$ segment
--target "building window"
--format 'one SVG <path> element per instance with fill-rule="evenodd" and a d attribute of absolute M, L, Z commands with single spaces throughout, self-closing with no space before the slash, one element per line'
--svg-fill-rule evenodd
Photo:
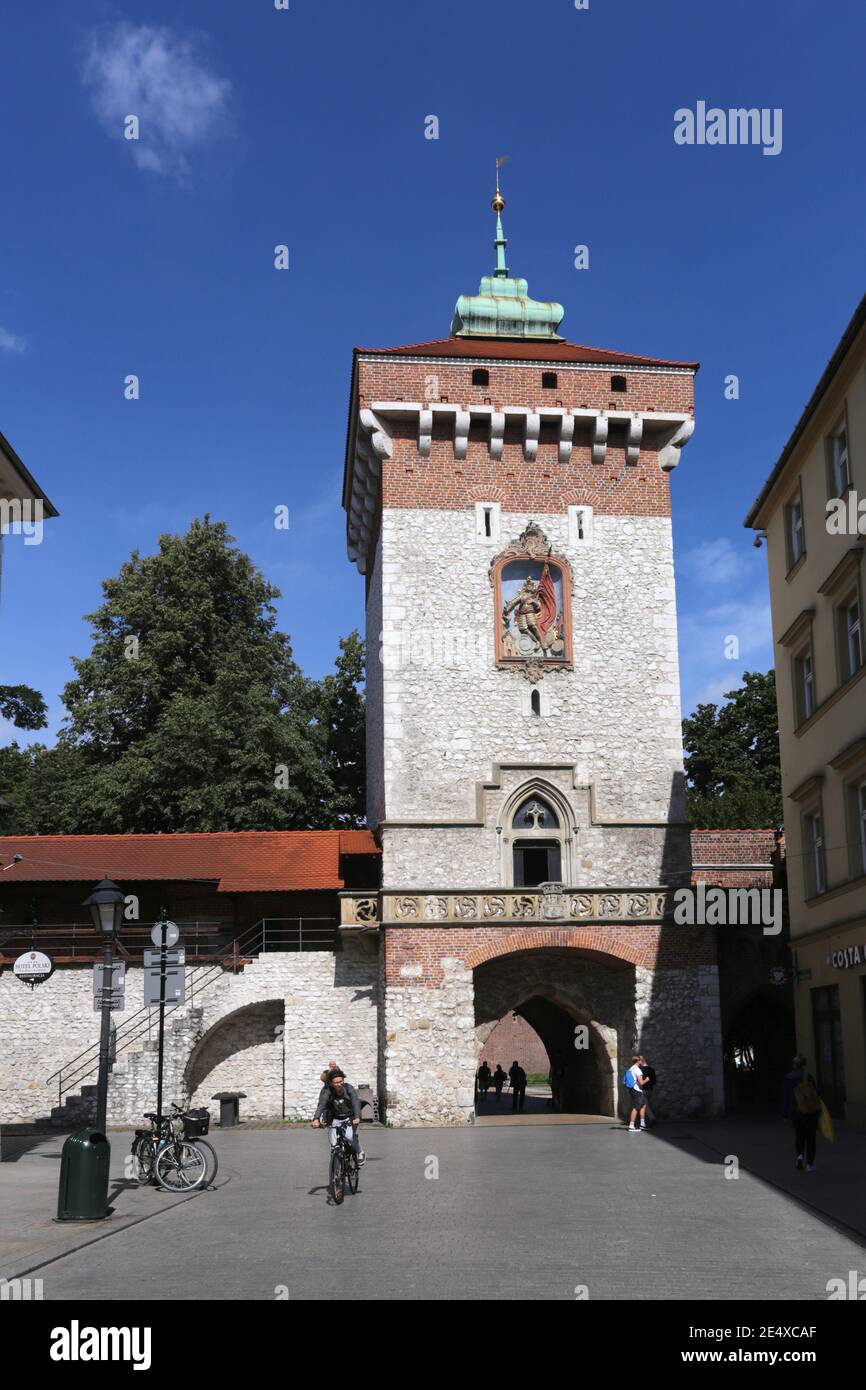
<path fill-rule="evenodd" d="M 802 502 L 799 493 L 785 507 L 786 542 L 787 548 L 788 568 L 791 569 L 801 558 L 805 551 L 805 542 L 803 520 Z"/>
<path fill-rule="evenodd" d="M 512 819 L 513 849 L 513 884 L 517 887 L 535 887 L 544 882 L 561 880 L 562 851 L 559 818 L 550 803 L 534 794 L 519 806 Z"/>
<path fill-rule="evenodd" d="M 541 701 L 539 689 L 534 689 L 531 694 L 531 708 L 533 715 L 540 716 L 541 712 Z"/>
<path fill-rule="evenodd" d="M 582 546 L 590 543 L 592 539 L 592 531 L 593 511 L 591 507 L 579 505 L 568 505 L 569 544 L 574 547 Z"/>
<path fill-rule="evenodd" d="M 822 817 L 818 811 L 804 817 L 805 866 L 806 870 L 806 896 L 811 897 L 825 893 L 826 885 Z"/>
<path fill-rule="evenodd" d="M 611 377 L 611 391 L 616 392 L 623 393 L 627 391 L 627 377 L 620 375 L 615 375 Z"/>
<path fill-rule="evenodd" d="M 472 386 L 485 386 L 489 385 L 489 371 L 485 369 L 473 369 L 472 374 Z"/>
<path fill-rule="evenodd" d="M 837 607 L 835 613 L 838 667 L 840 684 L 844 683 L 858 671 L 863 663 L 861 616 L 859 597 L 856 593 L 849 595 L 847 599 Z"/>
<path fill-rule="evenodd" d="M 558 376 L 556 372 L 542 372 L 542 388 L 551 390 L 557 388 L 558 384 Z"/>
<path fill-rule="evenodd" d="M 795 707 L 796 726 L 800 725 L 810 718 L 815 709 L 814 674 L 811 647 L 807 647 L 793 659 Z"/>
<path fill-rule="evenodd" d="M 500 536 L 501 506 L 498 502 L 476 502 L 475 507 L 476 529 L 476 541 L 483 544 L 492 543 L 498 543 Z"/>
<path fill-rule="evenodd" d="M 848 454 L 847 427 L 844 423 L 828 438 L 828 493 L 830 497 L 844 497 L 850 485 Z"/>

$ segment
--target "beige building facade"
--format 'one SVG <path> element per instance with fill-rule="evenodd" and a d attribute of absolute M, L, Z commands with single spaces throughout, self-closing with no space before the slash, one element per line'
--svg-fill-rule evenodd
<path fill-rule="evenodd" d="M 745 522 L 767 542 L 778 703 L 798 1049 L 807 1057 L 830 1109 L 856 1126 L 866 1128 L 866 666 L 864 662 L 863 604 L 866 537 L 866 296 L 857 309 L 781 455 Z"/>

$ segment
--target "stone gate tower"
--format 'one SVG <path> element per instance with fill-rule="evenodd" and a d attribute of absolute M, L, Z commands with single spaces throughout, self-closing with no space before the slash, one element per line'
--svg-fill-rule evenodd
<path fill-rule="evenodd" d="M 344 897 L 343 923 L 380 936 L 380 1087 L 392 1123 L 467 1122 L 474 1117 L 473 1080 L 480 1048 L 499 1019 L 514 1010 L 531 1022 L 566 1075 L 566 1108 L 614 1115 L 619 1102 L 618 1078 L 636 1046 L 651 1058 L 665 1082 L 658 1095 L 667 1114 L 712 1113 L 722 1104 L 718 989 L 713 942 L 706 931 L 668 926 L 671 890 L 690 881 L 689 835 L 684 816 L 681 727 L 669 477 L 693 431 L 693 384 L 697 365 L 574 345 L 558 334 L 562 306 L 529 298 L 527 282 L 508 273 L 498 188 L 494 271 L 473 295 L 458 299 L 449 338 L 406 346 L 354 350 L 344 492 L 349 554 L 367 580 L 368 820 L 384 848 L 380 899 Z"/>

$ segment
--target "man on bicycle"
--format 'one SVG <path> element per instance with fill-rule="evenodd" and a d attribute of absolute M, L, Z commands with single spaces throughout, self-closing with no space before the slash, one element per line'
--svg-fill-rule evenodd
<path fill-rule="evenodd" d="M 364 1164 L 366 1156 L 360 1146 L 358 1133 L 361 1117 L 361 1103 L 356 1089 L 345 1081 L 345 1076 L 341 1068 L 333 1068 L 327 1073 L 328 1079 L 321 1091 L 312 1124 L 312 1128 L 320 1128 L 322 1117 L 330 1128 L 329 1140 L 333 1147 L 337 1142 L 337 1127 L 349 1120 L 352 1126 L 350 1143 L 360 1166 Z"/>

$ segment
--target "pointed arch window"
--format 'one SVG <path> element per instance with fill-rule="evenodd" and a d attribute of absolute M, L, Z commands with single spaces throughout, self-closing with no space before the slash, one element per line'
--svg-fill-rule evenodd
<path fill-rule="evenodd" d="M 514 886 L 536 887 L 543 882 L 560 881 L 562 869 L 562 844 L 560 818 L 551 803 L 539 795 L 531 795 L 521 802 L 514 813 L 511 821 L 513 876 Z"/>

